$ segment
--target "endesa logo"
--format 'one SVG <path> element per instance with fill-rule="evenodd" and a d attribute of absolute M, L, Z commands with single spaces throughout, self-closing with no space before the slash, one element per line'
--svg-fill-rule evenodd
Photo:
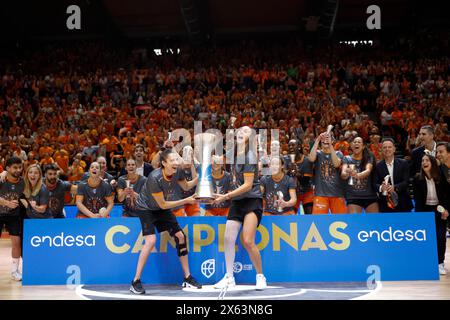
<path fill-rule="evenodd" d="M 84 246 L 89 247 L 94 247 L 96 243 L 96 235 L 85 235 L 87 236 L 79 235 L 75 236 L 69 235 L 65 235 L 63 231 L 60 235 L 53 236 L 33 236 L 30 240 L 30 244 L 34 247 L 46 246 L 51 247 L 73 247 L 71 246 L 82 247 Z"/>
<path fill-rule="evenodd" d="M 367 231 L 363 230 L 358 233 L 358 240 L 361 242 L 366 242 L 372 239 L 378 242 L 400 242 L 405 241 L 409 242 L 413 241 L 417 241 L 421 242 L 426 241 L 426 230 L 422 229 L 414 230 L 395 230 L 391 227 L 382 231 L 375 230 L 371 230 Z"/>

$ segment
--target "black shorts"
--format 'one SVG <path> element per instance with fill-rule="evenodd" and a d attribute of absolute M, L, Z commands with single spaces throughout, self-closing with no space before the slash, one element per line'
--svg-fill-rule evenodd
<path fill-rule="evenodd" d="M 126 211 L 125 210 L 122 214 L 122 217 L 128 218 L 131 217 L 139 217 L 140 214 L 136 212 Z"/>
<path fill-rule="evenodd" d="M 227 220 L 232 220 L 239 221 L 243 223 L 245 215 L 253 211 L 256 215 L 258 220 L 258 227 L 261 221 L 263 212 L 263 203 L 261 198 L 246 198 L 238 200 L 232 200 Z"/>
<path fill-rule="evenodd" d="M 20 216 L 3 216 L 5 217 L 0 217 L 0 234 L 5 225 L 7 229 L 9 234 L 13 236 L 20 236 L 22 232 L 22 220 Z"/>
<path fill-rule="evenodd" d="M 365 209 L 372 204 L 377 202 L 378 200 L 375 198 L 371 198 L 373 199 L 348 199 L 347 201 L 347 205 L 354 204 L 352 205 L 357 205 Z"/>
<path fill-rule="evenodd" d="M 145 211 L 139 211 L 138 216 L 141 222 L 143 236 L 155 234 L 155 228 L 160 233 L 167 230 L 172 237 L 177 232 L 182 230 L 176 218 L 170 210 L 147 210 Z"/>

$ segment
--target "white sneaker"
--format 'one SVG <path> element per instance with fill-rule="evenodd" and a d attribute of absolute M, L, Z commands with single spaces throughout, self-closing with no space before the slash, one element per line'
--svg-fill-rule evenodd
<path fill-rule="evenodd" d="M 447 275 L 447 272 L 444 266 L 444 263 L 440 263 L 442 264 L 439 264 L 439 274 L 442 275 Z"/>
<path fill-rule="evenodd" d="M 263 274 L 257 274 L 256 277 L 256 290 L 263 290 L 267 288 L 267 284 L 266 279 Z"/>
<path fill-rule="evenodd" d="M 11 272 L 11 279 L 17 281 L 21 281 L 22 279 L 22 274 L 18 271 L 13 271 L 15 272 Z"/>
<path fill-rule="evenodd" d="M 228 274 L 224 274 L 226 275 L 218 282 L 214 285 L 214 288 L 217 289 L 222 289 L 226 287 L 230 288 L 236 286 L 234 276 L 229 276 Z"/>

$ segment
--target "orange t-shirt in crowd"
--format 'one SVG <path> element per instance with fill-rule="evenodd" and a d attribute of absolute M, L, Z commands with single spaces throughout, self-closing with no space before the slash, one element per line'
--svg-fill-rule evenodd
<path fill-rule="evenodd" d="M 381 143 L 375 144 L 376 143 L 371 143 L 369 146 L 370 151 L 374 154 L 374 156 L 377 161 L 381 160 L 382 156 L 381 151 L 382 147 Z"/>
<path fill-rule="evenodd" d="M 350 145 L 347 141 L 339 141 L 335 144 L 334 149 L 337 150 L 338 150 L 342 152 L 344 156 L 345 156 L 349 155 L 349 151 Z"/>
<path fill-rule="evenodd" d="M 50 164 L 55 163 L 54 159 L 51 157 L 47 158 L 45 158 L 40 161 L 40 165 L 43 166 Z"/>
<path fill-rule="evenodd" d="M 399 110 L 395 111 L 394 110 L 391 114 L 392 118 L 396 124 L 399 124 L 401 119 L 402 119 L 402 112 Z"/>
<path fill-rule="evenodd" d="M 53 154 L 54 150 L 50 147 L 49 146 L 45 147 L 40 147 L 39 150 L 39 156 L 42 157 L 47 153 L 50 155 Z"/>
<path fill-rule="evenodd" d="M 67 172 L 69 165 L 69 155 L 67 151 L 62 149 L 63 150 L 57 151 L 56 151 L 53 157 L 55 161 L 61 169 L 65 172 Z"/>
<path fill-rule="evenodd" d="M 125 158 L 128 159 L 132 156 L 133 152 L 133 145 L 131 144 L 125 143 L 127 144 L 122 144 L 124 155 Z"/>
<path fill-rule="evenodd" d="M 82 166 L 81 165 L 77 165 L 73 172 L 68 176 L 68 181 L 79 181 L 82 177 L 84 173 L 84 170 Z"/>
<path fill-rule="evenodd" d="M 117 146 L 120 142 L 117 137 L 113 136 L 112 137 L 103 139 L 100 143 L 106 145 L 106 152 L 110 153 L 115 151 L 117 150 Z"/>

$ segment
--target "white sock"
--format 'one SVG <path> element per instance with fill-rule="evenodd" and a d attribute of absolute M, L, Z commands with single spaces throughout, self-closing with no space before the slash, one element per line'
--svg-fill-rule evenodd
<path fill-rule="evenodd" d="M 11 272 L 17 272 L 19 267 L 19 262 L 20 258 L 12 258 L 12 261 Z"/>
<path fill-rule="evenodd" d="M 232 220 L 228 220 L 226 223 L 225 237 L 224 246 L 226 265 L 226 271 L 229 278 L 234 276 L 233 268 L 235 257 L 235 248 L 236 240 L 240 230 L 241 226 L 241 222 L 236 221 Z"/>

